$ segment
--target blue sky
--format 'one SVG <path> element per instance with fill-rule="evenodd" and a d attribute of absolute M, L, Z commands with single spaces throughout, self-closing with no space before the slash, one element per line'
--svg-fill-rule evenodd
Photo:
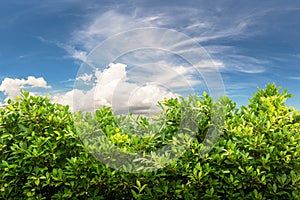
<path fill-rule="evenodd" d="M 149 27 L 155 27 L 175 30 L 191 38 L 207 51 L 221 75 L 224 85 L 225 93 L 239 105 L 246 105 L 249 97 L 256 91 L 256 87 L 264 87 L 267 83 L 272 82 L 285 88 L 296 96 L 287 102 L 300 110 L 300 2 L 296 1 L 176 1 L 137 1 L 110 0 L 100 1 L 59 0 L 49 1 L 0 1 L 0 99 L 3 104 L 8 97 L 14 97 L 22 89 L 28 89 L 34 94 L 43 94 L 50 93 L 54 101 L 67 104 L 71 103 L 71 96 L 79 93 L 74 90 L 74 81 L 79 80 L 91 81 L 88 74 L 82 72 L 79 78 L 82 61 L 86 61 L 92 51 L 102 42 L 114 35 L 127 31 Z M 130 76 L 122 64 L 112 65 L 105 70 L 99 71 L 110 83 L 123 77 Z M 141 90 L 132 101 L 140 105 L 137 99 L 148 97 L 153 101 L 159 97 L 152 97 L 157 95 L 173 96 L 172 90 L 168 92 L 151 86 L 147 86 Z M 134 88 L 125 81 L 122 91 L 115 91 L 123 94 L 126 89 Z M 110 91 L 112 85 L 105 87 L 101 87 L 101 92 Z M 105 105 L 110 103 L 106 100 L 112 97 L 103 97 L 101 101 Z M 172 77 L 164 71 L 164 77 Z M 145 91 L 152 91 L 151 95 L 142 92 Z M 194 86 L 199 89 L 206 86 Z"/>

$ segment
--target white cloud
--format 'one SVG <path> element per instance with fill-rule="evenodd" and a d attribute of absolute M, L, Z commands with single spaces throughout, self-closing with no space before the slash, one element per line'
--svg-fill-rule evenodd
<path fill-rule="evenodd" d="M 81 61 L 85 62 L 87 58 L 87 52 L 74 49 L 71 49 L 73 50 L 69 52 L 72 56 L 73 58 Z"/>
<path fill-rule="evenodd" d="M 52 96 L 51 99 L 54 102 L 59 103 L 65 105 L 69 105 L 71 111 L 75 111 L 74 106 L 75 104 L 76 106 L 76 110 L 88 111 L 92 111 L 94 109 L 94 105 L 93 90 L 87 92 L 81 91 L 83 90 L 74 89 L 74 90 L 61 94 L 57 94 Z M 105 105 L 109 106 L 109 104 L 104 103 L 101 105 Z"/>
<path fill-rule="evenodd" d="M 239 52 L 239 49 L 229 46 L 221 46 L 217 45 L 215 46 L 209 46 L 207 49 L 209 53 L 213 54 L 213 56 L 218 58 L 218 59 L 222 61 L 222 65 L 218 68 L 222 70 L 220 71 L 233 72 L 240 72 L 248 74 L 257 74 L 266 72 L 266 71 L 271 64 L 270 60 L 259 59 L 248 55 L 243 55 L 243 54 Z"/>
<path fill-rule="evenodd" d="M 87 58 L 87 52 L 85 51 L 76 49 L 73 45 L 70 45 L 63 43 L 55 41 L 53 41 L 46 39 L 45 38 L 40 36 L 36 36 L 36 38 L 42 42 L 54 45 L 65 50 L 69 55 L 69 57 L 71 57 L 76 60 L 83 61 L 81 62 L 86 62 Z"/>
<path fill-rule="evenodd" d="M 37 77 L 32 76 L 28 76 L 27 79 L 20 79 L 4 78 L 0 86 L 0 91 L 4 93 L 7 97 L 7 99 L 13 99 L 18 95 L 20 94 L 21 89 L 34 88 L 49 88 L 52 86 L 47 85 L 47 83 L 44 79 L 43 77 L 35 78 Z"/>
<path fill-rule="evenodd" d="M 185 45 L 190 45 L 194 41 L 202 43 L 220 39 L 233 40 L 248 37 L 261 33 L 260 29 L 253 29 L 252 26 L 260 22 L 261 18 L 274 11 L 275 8 L 263 9 L 258 9 L 254 12 L 246 7 L 232 13 L 232 8 L 228 4 L 219 3 L 214 6 L 209 6 L 209 10 L 205 4 L 200 6 L 196 3 L 197 7 L 192 7 L 193 3 L 190 5 L 174 5 L 169 8 L 164 5 L 156 7 L 155 5 L 145 7 L 144 3 L 133 3 L 137 4 L 135 10 L 127 9 L 125 12 L 125 4 L 121 4 L 117 7 L 112 7 L 104 12 L 91 13 L 87 22 L 72 33 L 72 38 L 68 44 L 64 43 L 50 41 L 38 36 L 37 38 L 44 42 L 51 43 L 66 50 L 70 56 L 76 60 L 87 62 L 89 53 L 96 47 L 108 38 L 117 34 L 131 30 L 149 27 L 158 27 L 175 29 L 185 34 L 193 39 L 193 41 L 183 41 L 189 44 L 177 42 L 171 47 L 182 53 L 186 50 Z M 218 59 L 215 64 L 210 64 L 211 67 L 233 70 L 245 73 L 261 73 L 265 71 L 262 63 L 258 63 L 259 65 L 255 66 L 259 60 L 253 61 L 250 56 L 240 62 L 236 59 L 230 59 L 225 58 L 229 53 L 238 54 L 238 50 L 233 47 L 219 45 L 217 46 L 205 46 L 209 53 L 215 54 Z M 142 39 L 146 40 L 153 39 L 153 41 L 162 39 L 162 35 L 153 36 L 145 34 Z M 189 48 L 188 51 L 192 52 L 194 48 Z M 125 45 L 130 45 L 134 46 L 136 45 L 127 43 Z M 120 45 L 114 48 L 122 48 Z M 200 51 L 196 47 L 194 51 Z M 184 50 L 176 49 L 178 47 Z"/>
<path fill-rule="evenodd" d="M 102 71 L 96 69 L 94 75 L 93 73 L 95 83 L 93 87 L 87 90 L 83 90 L 76 88 L 73 90 L 64 94 L 56 95 L 52 98 L 53 101 L 62 104 L 69 105 L 72 111 L 82 110 L 87 111 L 91 111 L 98 109 L 102 106 L 108 106 L 113 108 L 117 112 L 127 112 L 129 110 L 140 113 L 146 112 L 153 109 L 156 105 L 157 101 L 161 100 L 165 97 L 169 98 L 178 96 L 176 94 L 154 83 L 153 84 L 149 83 L 142 85 L 129 81 L 128 74 L 126 70 L 127 66 L 125 64 L 117 63 L 118 64 L 111 63 L 108 68 Z"/>
<path fill-rule="evenodd" d="M 198 37 L 195 37 L 194 39 L 199 42 L 204 42 L 212 40 L 219 39 L 238 37 L 245 37 L 244 33 L 246 32 L 248 26 L 250 25 L 249 22 L 243 21 L 241 22 L 237 22 L 237 24 L 230 24 L 231 26 L 226 27 L 222 27 L 225 29 L 221 29 L 219 26 L 220 29 L 211 30 L 210 30 L 204 34 Z"/>
<path fill-rule="evenodd" d="M 84 74 L 76 78 L 76 81 L 81 81 L 79 80 L 86 82 L 91 81 L 92 80 L 92 76 L 94 75 L 85 73 Z"/>
<path fill-rule="evenodd" d="M 153 111 L 157 111 L 156 104 L 158 100 L 162 100 L 164 98 L 168 98 L 177 97 L 179 96 L 171 92 L 169 92 L 163 88 L 159 87 L 156 85 L 147 84 L 146 86 L 140 87 L 135 90 L 134 91 L 130 97 L 128 103 L 129 108 L 136 110 L 141 113 L 146 113 L 148 109 L 153 109 Z"/>
<path fill-rule="evenodd" d="M 170 28 L 178 30 L 190 36 L 195 40 L 199 42 L 204 42 L 212 40 L 225 38 L 246 37 L 257 33 L 260 31 L 249 31 L 248 27 L 254 24 L 258 18 L 266 14 L 265 10 L 258 11 L 254 13 L 248 10 L 238 11 L 228 14 L 226 9 L 222 9 L 212 8 L 213 10 L 206 9 L 205 5 L 197 8 L 187 6 L 157 7 L 145 7 L 141 5 L 132 12 L 129 11 L 125 13 L 122 8 L 116 9 L 112 9 L 100 14 L 91 14 L 90 21 L 82 28 L 73 32 L 73 44 L 83 46 L 88 51 L 89 51 L 102 41 L 112 36 L 132 29 L 148 27 L 155 27 Z M 227 13 L 222 17 L 217 15 L 222 15 L 222 13 Z"/>
<path fill-rule="evenodd" d="M 100 15 L 95 15 L 92 20 L 87 26 L 80 30 L 76 30 L 73 34 L 73 41 L 74 43 L 84 47 L 88 51 L 89 51 L 96 47 L 94 46 L 100 44 L 104 40 L 116 34 L 124 32 L 132 29 L 146 27 L 150 27 L 154 25 L 154 21 L 158 20 L 159 17 L 152 16 L 150 17 L 136 18 L 133 16 L 126 14 L 122 14 L 114 10 L 110 10 Z"/>
<path fill-rule="evenodd" d="M 176 41 L 170 48 L 175 49 L 179 52 L 183 53 L 188 49 L 184 46 L 191 46 L 188 50 L 190 54 L 193 50 L 191 43 L 195 41 L 202 43 L 213 40 L 222 39 L 234 39 L 249 37 L 256 34 L 260 34 L 260 30 L 255 30 L 249 31 L 249 27 L 255 24 L 262 17 L 273 10 L 258 9 L 255 13 L 250 10 L 240 10 L 233 13 L 228 5 L 217 5 L 212 7 L 212 10 L 206 9 L 205 5 L 198 8 L 190 6 L 173 6 L 168 9 L 165 7 L 144 7 L 143 3 L 139 3 L 134 11 L 123 12 L 123 4 L 118 8 L 114 8 L 100 14 L 91 14 L 90 19 L 86 24 L 79 29 L 74 31 L 72 39 L 69 45 L 62 47 L 70 53 L 72 57 L 86 62 L 88 53 L 103 41 L 112 36 L 134 29 L 138 29 L 148 27 L 158 27 L 175 29 L 191 37 L 193 40 Z M 233 47 L 218 45 L 220 46 L 206 46 L 210 53 L 215 54 L 218 60 L 208 66 L 212 67 L 233 70 L 245 73 L 261 73 L 265 71 L 262 60 L 260 64 L 258 59 L 254 60 L 249 56 L 240 62 L 236 58 L 231 60 L 224 58 L 229 53 L 237 54 L 238 50 Z M 161 41 L 164 35 L 150 35 L 144 34 L 142 39 L 146 40 Z M 125 43 L 129 45 L 135 46 L 135 44 Z M 200 50 L 194 47 L 195 52 Z M 121 44 L 120 46 L 114 48 L 121 48 Z M 164 40 L 170 39 L 165 37 Z M 79 48 L 82 50 L 74 50 Z M 173 16 L 176 12 L 176 17 Z M 258 63 L 258 66 L 254 66 Z"/>
<path fill-rule="evenodd" d="M 228 55 L 226 59 L 225 57 L 224 60 L 226 68 L 225 70 L 227 71 L 234 72 L 239 72 L 251 74 L 262 73 L 266 71 L 266 65 L 270 64 L 269 63 L 269 61 L 262 60 L 258 59 L 248 56 L 243 55 L 239 55 L 235 54 L 237 55 Z"/>

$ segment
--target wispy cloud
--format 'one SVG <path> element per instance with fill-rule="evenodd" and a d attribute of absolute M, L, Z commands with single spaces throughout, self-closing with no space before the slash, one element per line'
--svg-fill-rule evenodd
<path fill-rule="evenodd" d="M 203 45 L 217 60 L 223 64 L 219 66 L 245 73 L 261 73 L 265 72 L 264 65 L 264 61 L 256 60 L 249 55 L 244 55 L 240 63 L 237 59 L 240 53 L 234 46 L 222 45 L 215 45 L 214 41 L 231 40 L 238 40 L 244 38 L 251 37 L 258 34 L 262 34 L 263 29 L 254 29 L 253 27 L 262 22 L 263 17 L 279 9 L 276 5 L 273 7 L 261 7 L 263 8 L 245 6 L 240 5 L 238 10 L 233 9 L 231 3 L 223 3 L 219 2 L 214 5 L 209 5 L 202 3 L 195 3 L 184 4 L 177 2 L 171 6 L 167 4 L 158 5 L 154 2 L 150 5 L 146 2 L 133 2 L 129 3 L 120 3 L 117 5 L 106 6 L 107 10 L 102 9 L 101 12 L 94 12 L 90 5 L 84 8 L 91 9 L 84 23 L 71 33 L 71 38 L 69 42 L 64 42 L 51 41 L 40 36 L 36 37 L 41 41 L 58 46 L 66 51 L 70 57 L 76 60 L 86 62 L 88 55 L 95 47 L 108 38 L 120 33 L 133 29 L 149 27 L 158 27 L 175 29 L 185 34 L 189 37 Z M 230 60 L 225 58 L 230 52 L 231 56 Z M 147 40 L 147 34 L 143 37 Z M 160 39 L 159 36 L 155 39 Z"/>
<path fill-rule="evenodd" d="M 22 54 L 24 55 L 20 55 L 16 58 L 19 60 L 21 60 L 26 59 L 31 57 L 35 54 Z"/>
<path fill-rule="evenodd" d="M 240 56 L 238 51 L 233 46 L 206 44 L 208 42 L 221 39 L 234 40 L 252 36 L 256 34 L 260 34 L 260 30 L 253 30 L 249 31 L 249 28 L 257 23 L 259 18 L 269 13 L 273 9 L 240 10 L 233 12 L 229 6 L 222 7 L 222 5 L 217 6 L 211 10 L 202 5 L 196 8 L 185 6 L 173 6 L 168 9 L 156 7 L 145 8 L 143 4 L 139 4 L 135 11 L 121 12 L 122 5 L 117 9 L 113 8 L 101 14 L 91 14 L 90 21 L 87 21 L 85 26 L 73 32 L 71 43 L 67 45 L 61 45 L 72 57 L 84 61 L 89 52 L 104 40 L 119 33 L 138 28 L 151 27 L 159 27 L 176 29 L 190 37 L 201 44 L 205 44 L 205 48 L 217 58 L 219 62 L 223 63 L 222 67 L 228 67 L 228 70 L 234 70 L 245 73 L 263 73 L 266 69 L 262 66 L 266 63 L 250 56 Z M 231 56 L 231 61 L 222 58 L 229 54 L 238 53 Z M 81 47 L 79 52 L 76 47 Z M 145 35 L 145 40 L 149 37 Z M 242 61 L 238 62 L 241 57 Z M 176 17 L 173 16 L 176 12 Z"/>
<path fill-rule="evenodd" d="M 159 27 L 158 25 L 161 17 L 157 16 L 149 16 L 139 17 L 133 16 L 129 14 L 124 14 L 120 13 L 115 10 L 109 10 L 99 15 L 95 14 L 83 29 L 76 30 L 73 32 L 73 36 L 72 40 L 74 45 L 78 45 L 84 47 L 88 51 L 92 50 L 97 45 L 107 38 L 119 33 L 138 28 L 149 27 Z"/>
<path fill-rule="evenodd" d="M 294 80 L 300 80 L 300 76 L 296 77 L 298 76 L 293 76 L 295 77 L 289 77 L 289 79 Z"/>
<path fill-rule="evenodd" d="M 254 88 L 256 87 L 256 83 L 247 83 L 241 82 L 235 83 L 231 82 L 226 84 L 226 93 L 231 96 L 232 95 L 237 95 L 241 94 L 241 91 L 248 92 L 249 87 L 250 88 Z"/>
<path fill-rule="evenodd" d="M 77 50 L 74 46 L 70 45 L 55 41 L 48 40 L 41 36 L 36 36 L 37 39 L 45 43 L 51 44 L 63 49 L 68 53 L 68 57 L 70 57 L 76 60 L 83 61 L 81 62 L 86 62 L 87 58 L 87 52 L 85 51 Z"/>
<path fill-rule="evenodd" d="M 225 71 L 230 72 L 239 72 L 251 74 L 262 73 L 266 71 L 267 67 L 270 63 L 269 61 L 263 60 L 248 56 L 235 54 L 236 55 L 229 55 L 225 58 L 223 60 L 225 64 Z"/>
<path fill-rule="evenodd" d="M 237 16 L 233 18 L 216 18 L 211 13 L 207 15 L 208 13 L 201 9 L 189 8 L 180 8 L 166 9 L 161 12 L 148 11 L 144 8 L 139 8 L 137 13 L 121 13 L 116 10 L 111 10 L 99 15 L 97 14 L 93 16 L 91 21 L 87 23 L 86 27 L 80 30 L 75 30 L 73 34 L 73 42 L 86 48 L 86 50 L 90 50 L 105 39 L 119 33 L 137 28 L 150 27 L 159 27 L 176 29 L 190 36 L 195 40 L 200 42 L 204 42 L 216 39 L 249 35 L 251 33 L 247 31 L 247 27 L 253 23 L 251 17 Z M 176 17 L 173 16 L 176 12 Z"/>

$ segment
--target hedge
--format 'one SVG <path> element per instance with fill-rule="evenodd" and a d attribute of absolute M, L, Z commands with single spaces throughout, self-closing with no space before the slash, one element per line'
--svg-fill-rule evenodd
<path fill-rule="evenodd" d="M 222 97 L 216 103 L 205 93 L 201 96 L 197 95 L 179 99 L 166 99 L 160 102 L 161 112 L 153 123 L 146 117 L 123 116 L 115 115 L 111 108 L 103 107 L 92 114 L 80 113 L 70 113 L 69 107 L 52 103 L 48 97 L 30 96 L 28 92 L 22 92 L 22 97 L 7 101 L 8 105 L 0 109 L 0 199 L 7 199 L 300 199 L 300 111 L 285 105 L 286 100 L 292 96 L 274 84 L 268 84 L 265 89 L 259 89 L 249 100 L 249 104 L 238 108 L 228 97 Z M 150 153 L 175 141 L 176 137 L 181 134 L 179 130 L 187 108 L 197 108 L 197 117 L 192 121 L 197 123 L 197 129 L 192 131 L 194 137 L 186 139 L 192 143 L 183 151 L 179 158 L 156 170 L 143 170 L 139 173 L 130 173 L 123 169 L 109 165 L 109 162 L 100 162 L 93 150 L 99 150 L 105 146 L 96 139 L 99 135 L 99 129 L 108 141 L 123 152 L 140 153 Z M 213 113 L 221 104 L 226 110 L 224 122 L 213 130 L 220 136 L 211 151 L 203 154 L 203 142 L 210 127 L 214 126 Z M 110 161 L 112 155 L 105 153 L 101 154 L 103 160 Z"/>

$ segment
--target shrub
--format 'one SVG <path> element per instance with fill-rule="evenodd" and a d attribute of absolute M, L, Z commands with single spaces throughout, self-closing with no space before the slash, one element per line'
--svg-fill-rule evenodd
<path fill-rule="evenodd" d="M 120 116 L 114 115 L 110 108 L 104 107 L 92 114 L 70 113 L 67 106 L 52 104 L 48 98 L 29 96 L 28 92 L 23 92 L 23 97 L 9 102 L 8 106 L 0 111 L 0 155 L 2 162 L 0 166 L 0 198 L 7 199 L 21 198 L 26 199 L 175 199 L 300 199 L 300 112 L 283 104 L 291 96 L 274 84 L 270 84 L 264 89 L 259 89 L 249 101 L 249 105 L 236 108 L 236 104 L 226 97 L 222 98 L 215 102 L 206 94 L 179 99 L 166 99 L 158 104 L 161 106 L 161 112 L 152 124 L 146 117 Z M 157 170 L 140 173 L 129 173 L 112 168 L 100 162 L 95 158 L 92 150 L 103 149 L 106 143 L 98 143 L 99 128 L 109 141 L 124 152 L 139 153 L 149 153 L 174 141 L 177 133 L 184 118 L 184 113 L 195 108 L 199 111 L 194 121 L 198 126 L 194 133 L 195 139 L 177 160 L 164 167 Z M 209 153 L 203 154 L 203 141 L 210 127 L 218 125 L 213 131 L 220 134 L 220 138 Z M 221 107 L 225 107 L 226 113 L 226 121 L 221 127 L 212 120 L 214 112 Z M 104 153 L 102 159 L 111 159 L 111 155 Z M 145 138 L 136 134 L 145 134 Z M 128 162 L 127 168 L 133 163 Z M 88 146 L 83 145 L 90 142 Z"/>
<path fill-rule="evenodd" d="M 235 198 L 242 199 L 300 199 L 300 157 L 299 153 L 300 143 L 300 128 L 299 111 L 284 105 L 287 98 L 291 97 L 285 89 L 282 93 L 279 88 L 274 84 L 268 84 L 265 90 L 259 89 L 257 93 L 253 95 L 248 106 L 242 106 L 239 110 L 231 109 L 232 115 L 228 114 L 224 133 L 209 155 L 200 160 L 191 170 L 193 170 L 192 180 L 194 184 L 191 191 L 207 191 L 201 195 L 217 199 L 231 199 Z"/>
<path fill-rule="evenodd" d="M 16 101 L 8 101 L 8 105 L 1 111 L 0 132 L 1 136 L 0 143 L 1 158 L 0 169 L 0 198 L 5 199 L 14 199 L 18 198 L 25 199 L 30 198 L 34 199 L 51 198 L 64 198 L 86 196 L 87 191 L 89 186 L 88 182 L 95 178 L 99 178 L 94 175 L 101 172 L 101 165 L 92 157 L 85 150 L 78 137 L 74 132 L 73 118 L 67 107 L 57 104 L 52 104 L 48 98 L 29 96 L 29 92 L 23 92 L 22 98 L 17 98 Z"/>

